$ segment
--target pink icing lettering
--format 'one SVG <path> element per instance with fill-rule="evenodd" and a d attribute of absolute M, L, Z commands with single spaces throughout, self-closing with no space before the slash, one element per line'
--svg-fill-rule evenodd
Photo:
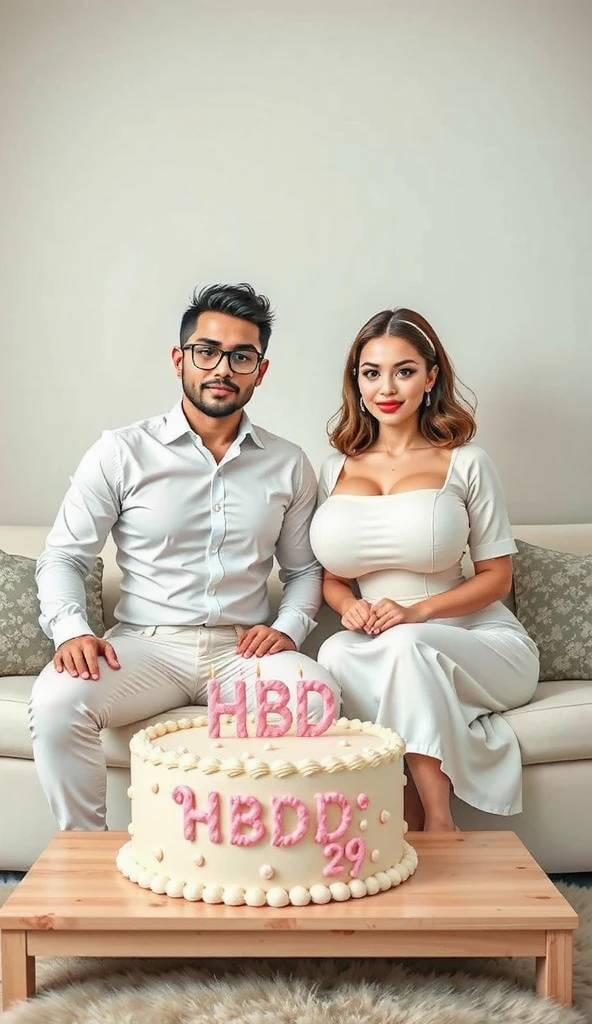
<path fill-rule="evenodd" d="M 262 820 L 262 807 L 259 801 L 253 796 L 230 796 L 231 828 L 230 844 L 237 846 L 251 846 L 257 844 L 264 837 L 266 830 Z M 242 832 L 241 829 L 246 826 L 252 830 L 249 832 Z"/>
<path fill-rule="evenodd" d="M 325 846 L 323 853 L 326 858 L 331 858 L 330 863 L 326 865 L 323 871 L 323 875 L 328 877 L 337 875 L 342 873 L 344 869 L 342 864 L 343 848 L 341 844 L 336 843 L 332 843 Z"/>
<path fill-rule="evenodd" d="M 290 692 L 286 684 L 278 680 L 264 682 L 259 679 L 256 683 L 256 701 L 257 705 L 256 732 L 257 737 L 275 738 L 285 735 L 288 731 L 292 723 L 292 714 L 287 706 L 290 698 Z M 276 724 L 268 723 L 267 717 L 270 712 L 280 716 L 281 722 Z M 276 701 L 268 701 L 267 696 L 271 693 L 276 693 L 280 698 Z"/>
<path fill-rule="evenodd" d="M 318 736 L 325 733 L 335 718 L 335 697 L 329 686 L 325 682 L 315 681 L 298 681 L 297 686 L 297 735 L 304 737 Z M 308 695 L 312 691 L 322 696 L 324 708 L 322 719 L 317 723 L 308 722 Z"/>
<path fill-rule="evenodd" d="M 295 845 L 305 836 L 310 820 L 310 812 L 304 803 L 295 796 L 285 796 L 272 798 L 272 835 L 271 842 L 274 847 L 287 847 Z M 285 807 L 290 807 L 296 811 L 297 823 L 293 830 L 288 833 L 284 832 L 283 821 L 283 811 Z"/>
<path fill-rule="evenodd" d="M 364 840 L 358 837 L 354 837 L 347 842 L 345 846 L 345 855 L 347 859 L 354 863 L 350 871 L 350 876 L 354 878 L 358 877 L 366 854 L 366 845 Z"/>
<path fill-rule="evenodd" d="M 244 680 L 236 680 L 235 685 L 235 702 L 220 702 L 220 684 L 218 680 L 212 678 L 208 684 L 208 733 L 210 738 L 216 739 L 220 737 L 220 718 L 222 714 L 233 714 L 236 718 L 236 735 L 240 738 L 247 738 L 246 709 L 246 684 Z"/>
<path fill-rule="evenodd" d="M 195 841 L 196 835 L 196 823 L 208 824 L 209 839 L 213 843 L 218 844 L 222 842 L 220 826 L 220 798 L 218 792 L 213 791 L 208 794 L 208 810 L 199 810 L 196 806 L 196 796 L 194 791 L 185 785 L 175 787 L 172 794 L 174 801 L 183 807 L 184 823 L 184 838 L 190 841 Z"/>
<path fill-rule="evenodd" d="M 344 795 L 337 792 L 327 792 L 314 795 L 317 812 L 317 828 L 315 836 L 315 842 L 324 846 L 334 842 L 343 836 L 352 823 L 353 817 L 353 812 L 348 800 Z M 335 803 L 341 810 L 341 820 L 337 827 L 329 832 L 328 827 L 327 806 Z"/>
<path fill-rule="evenodd" d="M 357 806 L 362 810 L 366 810 L 369 806 L 370 802 L 370 798 L 365 793 L 360 793 L 357 798 Z"/>

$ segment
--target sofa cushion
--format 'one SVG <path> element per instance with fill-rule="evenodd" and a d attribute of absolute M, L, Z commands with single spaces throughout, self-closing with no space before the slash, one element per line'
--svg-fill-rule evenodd
<path fill-rule="evenodd" d="M 32 746 L 28 723 L 28 704 L 33 683 L 37 676 L 10 676 L 0 680 L 0 756 L 32 759 Z"/>
<path fill-rule="evenodd" d="M 39 624 L 39 607 L 35 577 L 36 560 L 25 556 L 6 553 L 0 549 L 0 677 L 17 675 L 26 676 L 39 673 L 54 655 L 54 645 L 43 632 Z M 96 635 L 102 636 L 105 631 L 103 618 L 102 587 L 103 561 L 99 557 L 85 582 L 89 624 Z"/>
<path fill-rule="evenodd" d="M 577 680 L 540 682 L 533 700 L 527 705 L 505 712 L 504 716 L 515 732 L 520 744 L 523 765 L 587 759 L 592 758 L 592 687 L 589 682 Z"/>
<path fill-rule="evenodd" d="M 577 555 L 540 547 L 516 540 L 518 551 L 514 558 L 514 587 L 517 617 L 540 649 L 540 680 L 545 681 L 576 679 L 592 680 L 592 555 Z"/>

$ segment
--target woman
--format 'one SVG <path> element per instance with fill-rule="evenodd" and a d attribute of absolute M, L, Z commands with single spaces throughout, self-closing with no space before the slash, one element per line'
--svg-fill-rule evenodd
<path fill-rule="evenodd" d="M 521 756 L 516 736 L 499 712 L 528 703 L 538 681 L 538 649 L 502 601 L 511 588 L 511 554 L 516 551 L 501 485 L 487 453 L 470 441 L 476 431 L 472 411 L 457 392 L 452 365 L 435 331 L 421 315 L 407 308 L 376 313 L 360 330 L 347 356 L 343 384 L 343 403 L 330 439 L 336 450 L 322 466 L 319 505 L 311 529 L 312 547 L 325 568 L 324 597 L 346 628 L 323 643 L 317 659 L 342 687 L 345 715 L 390 726 L 406 740 L 408 776 L 405 811 L 411 829 L 453 830 L 449 790 L 468 803 L 487 812 L 506 815 L 521 811 Z M 460 562 L 467 546 L 474 565 L 475 577 L 465 579 Z"/>

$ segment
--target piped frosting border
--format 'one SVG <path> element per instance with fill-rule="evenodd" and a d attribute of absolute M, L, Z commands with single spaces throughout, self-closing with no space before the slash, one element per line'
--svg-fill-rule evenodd
<path fill-rule="evenodd" d="M 334 882 L 329 885 L 317 884 L 310 887 L 296 886 L 289 890 L 276 886 L 266 890 L 256 887 L 245 889 L 235 885 L 225 887 L 211 884 L 190 883 L 146 870 L 133 858 L 131 842 L 126 843 L 118 853 L 116 863 L 121 874 L 138 885 L 155 893 L 192 902 L 233 906 L 247 905 L 253 907 L 270 906 L 276 908 L 287 906 L 305 906 L 309 904 L 325 904 L 331 901 L 345 902 L 351 898 L 355 899 L 385 891 L 398 885 L 415 872 L 418 862 L 416 850 L 404 840 L 403 856 L 398 864 L 363 879 L 353 879 L 349 882 Z"/>
<path fill-rule="evenodd" d="M 269 762 L 257 756 L 249 756 L 221 759 L 210 755 L 200 756 L 183 749 L 165 750 L 154 742 L 162 736 L 195 728 L 208 728 L 208 717 L 202 716 L 172 720 L 150 726 L 136 733 L 129 744 L 131 753 L 146 762 L 172 769 L 176 768 L 186 771 L 198 771 L 207 776 L 220 772 L 230 777 L 246 776 L 255 779 L 270 775 L 279 778 L 284 778 L 294 775 L 311 776 L 321 772 L 331 774 L 342 771 L 355 771 L 400 759 L 405 754 L 405 744 L 401 737 L 391 730 L 371 722 L 363 722 L 358 719 L 341 718 L 334 723 L 338 728 L 380 737 L 383 741 L 381 746 L 350 753 L 336 754 L 316 760 L 310 758 L 294 761 L 279 758 Z M 220 721 L 228 723 L 233 721 L 233 715 L 222 715 Z M 254 722 L 253 716 L 249 716 L 249 722 Z"/>

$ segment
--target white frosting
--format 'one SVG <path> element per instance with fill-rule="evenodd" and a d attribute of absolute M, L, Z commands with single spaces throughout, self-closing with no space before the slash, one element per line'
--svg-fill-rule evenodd
<path fill-rule="evenodd" d="M 221 716 L 221 739 L 213 743 L 208 734 L 206 717 L 159 723 L 133 736 L 130 746 L 133 794 L 131 840 L 118 852 L 117 868 L 133 882 L 156 893 L 211 904 L 285 907 L 358 899 L 390 888 L 408 878 L 418 864 L 415 852 L 403 839 L 403 740 L 390 730 L 368 723 L 339 719 L 321 737 L 299 738 L 292 733 L 270 740 L 254 736 L 253 719 L 249 720 L 249 737 L 237 738 L 231 716 Z M 353 813 L 351 823 L 339 841 L 335 858 L 334 845 L 315 841 L 317 818 L 316 795 L 335 793 L 346 799 Z M 293 797 L 310 811 L 310 821 L 301 839 L 288 846 L 272 846 L 272 803 L 275 798 Z M 256 798 L 266 830 L 256 845 L 231 844 L 230 806 L 232 798 Z M 194 835 L 184 837 L 184 808 L 171 796 L 177 787 L 188 787 L 200 811 L 207 809 L 210 794 L 216 793 L 220 802 L 221 841 L 213 842 L 207 823 L 196 822 Z M 286 804 L 283 824 L 286 835 L 297 826 L 296 812 Z M 329 802 L 327 824 L 330 833 L 342 818 L 339 808 Z"/>

